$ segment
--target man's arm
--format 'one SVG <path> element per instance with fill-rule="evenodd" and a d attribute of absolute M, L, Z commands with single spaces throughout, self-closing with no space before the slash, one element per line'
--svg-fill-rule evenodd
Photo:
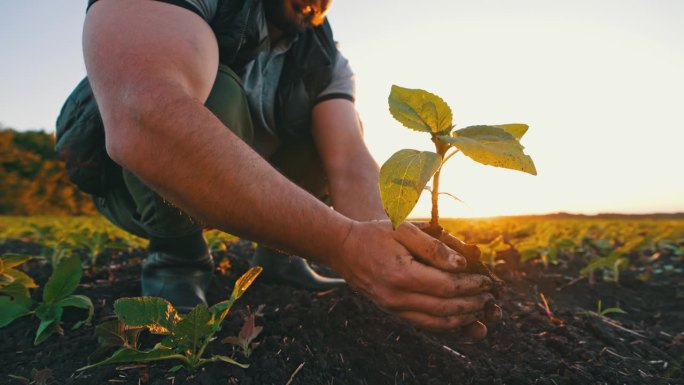
<path fill-rule="evenodd" d="M 86 18 L 83 41 L 86 66 L 105 126 L 107 151 L 115 161 L 131 171 L 161 195 L 194 217 L 214 227 L 328 264 L 340 272 L 345 279 L 382 306 L 425 328 L 449 330 L 481 318 L 481 302 L 455 297 L 465 292 L 488 299 L 491 282 L 487 277 L 469 276 L 464 279 L 458 272 L 466 261 L 438 241 L 423 238 L 419 229 L 407 224 L 402 230 L 414 235 L 403 247 L 387 222 L 360 222 L 352 220 L 332 210 L 282 176 L 219 121 L 203 104 L 209 93 L 217 72 L 218 62 L 217 44 L 206 22 L 190 11 L 161 2 L 133 0 L 100 0 L 91 7 Z M 413 254 L 433 265 L 415 263 Z"/>
<path fill-rule="evenodd" d="M 378 189 L 378 177 L 379 169 L 375 161 L 370 154 L 364 142 L 362 128 L 353 103 L 345 99 L 332 99 L 317 104 L 314 108 L 312 116 L 314 138 L 323 162 L 324 168 L 328 176 L 330 192 L 334 209 L 350 218 L 361 221 L 389 219 L 384 211 Z"/>
<path fill-rule="evenodd" d="M 84 33 L 84 51 L 88 73 L 105 125 L 107 151 L 114 160 L 134 173 L 162 196 L 209 225 L 310 257 L 335 255 L 331 245 L 342 242 L 351 225 L 351 221 L 335 213 L 283 177 L 226 127 L 203 105 L 215 80 L 218 66 L 218 50 L 213 33 L 205 21 L 188 10 L 162 2 L 129 0 L 100 0 L 92 6 L 87 16 Z M 280 191 L 276 198 L 269 198 L 272 191 Z"/>

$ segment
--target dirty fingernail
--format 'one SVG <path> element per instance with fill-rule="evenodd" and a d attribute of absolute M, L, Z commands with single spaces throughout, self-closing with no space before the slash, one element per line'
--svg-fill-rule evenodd
<path fill-rule="evenodd" d="M 456 269 L 462 269 L 466 267 L 467 263 L 466 259 L 462 256 L 460 254 L 454 253 L 450 253 L 448 259 L 448 261 L 449 265 Z"/>

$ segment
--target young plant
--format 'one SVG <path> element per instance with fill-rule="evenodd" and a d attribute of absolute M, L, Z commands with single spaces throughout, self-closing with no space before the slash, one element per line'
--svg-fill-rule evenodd
<path fill-rule="evenodd" d="M 91 260 L 91 272 L 96 273 L 96 260 L 99 255 L 107 249 L 130 249 L 131 245 L 124 240 L 120 240 L 112 239 L 110 235 L 105 231 L 92 232 L 88 231 L 84 233 L 76 233 L 72 234 L 72 240 L 76 243 L 77 247 L 82 247 L 86 249 Z"/>
<path fill-rule="evenodd" d="M 36 333 L 34 344 L 39 345 L 54 333 L 63 334 L 63 330 L 61 326 L 61 318 L 65 307 L 75 307 L 89 310 L 86 319 L 75 324 L 71 330 L 79 328 L 84 324 L 89 324 L 94 312 L 94 307 L 91 300 L 85 296 L 72 294 L 79 284 L 82 274 L 81 262 L 79 256 L 73 256 L 62 261 L 54 270 L 43 290 L 43 300 L 31 311 L 33 304 L 29 297 L 27 301 L 13 304 L 8 312 L 2 311 L 0 317 L 0 327 L 5 326 L 24 315 L 35 314 L 41 321 Z M 0 297 L 0 309 L 4 309 L 8 302 Z"/>
<path fill-rule="evenodd" d="M 243 356 L 249 358 L 252 352 L 259 344 L 258 342 L 253 342 L 263 330 L 263 326 L 256 326 L 255 321 L 257 317 L 263 316 L 262 310 L 264 305 L 261 305 L 254 313 L 249 312 L 248 316 L 244 318 L 244 323 L 238 335 L 236 336 L 230 336 L 225 338 L 220 342 L 231 344 L 241 349 Z"/>
<path fill-rule="evenodd" d="M 30 296 L 29 289 L 39 287 L 31 277 L 16 268 L 32 258 L 30 256 L 17 254 L 4 254 L 0 259 L 0 328 L 6 326 L 16 319 L 23 316 L 31 313 L 31 308 L 32 302 Z"/>
<path fill-rule="evenodd" d="M 420 195 L 431 177 L 433 181 L 430 189 L 432 201 L 431 220 L 425 231 L 440 240 L 445 237 L 443 229 L 439 223 L 438 198 L 440 194 L 440 178 L 444 164 L 454 155 L 461 152 L 466 156 L 482 164 L 522 171 L 536 176 L 535 165 L 530 157 L 523 152 L 523 147 L 519 141 L 529 128 L 525 124 L 479 125 L 454 130 L 452 111 L 447 103 L 439 97 L 424 90 L 404 88 L 394 85 L 389 96 L 389 109 L 392 116 L 407 128 L 428 134 L 435 147 L 435 152 L 406 149 L 398 151 L 387 160 L 381 168 L 379 178 L 380 192 L 384 208 L 395 228 L 405 220 L 416 204 Z M 493 276 L 480 261 L 478 256 L 468 259 L 469 271 Z"/>
<path fill-rule="evenodd" d="M 599 298 L 596 311 L 582 311 L 581 313 L 583 314 L 600 317 L 607 317 L 608 314 L 612 314 L 616 313 L 621 314 L 626 314 L 628 313 L 619 307 L 615 307 L 603 308 L 602 306 L 602 302 Z"/>
<path fill-rule="evenodd" d="M 599 269 L 603 270 L 603 277 L 604 281 L 609 282 L 619 283 L 620 273 L 620 269 L 630 261 L 626 257 L 628 253 L 636 249 L 642 244 L 644 243 L 644 237 L 634 237 L 624 244 L 614 249 L 606 256 L 595 259 L 590 262 L 580 271 L 580 275 L 588 277 L 590 285 L 591 284 L 595 283 L 594 272 Z"/>
<path fill-rule="evenodd" d="M 148 362 L 164 360 L 180 361 L 179 365 L 172 367 L 170 371 L 176 371 L 184 367 L 191 372 L 208 363 L 222 361 L 245 368 L 249 366 L 237 362 L 229 357 L 219 355 L 203 358 L 204 351 L 219 330 L 232 305 L 247 289 L 262 271 L 262 267 L 254 267 L 238 279 L 229 299 L 209 307 L 199 304 L 186 315 L 180 315 L 169 302 L 162 298 L 148 297 L 120 298 L 114 304 L 114 310 L 120 323 L 111 323 L 100 329 L 100 341 L 108 345 L 120 346 L 110 357 L 91 365 L 78 369 L 80 371 L 107 364 L 131 362 Z M 162 340 L 149 350 L 138 350 L 137 336 L 142 329 L 147 329 L 153 334 L 164 336 Z"/>
<path fill-rule="evenodd" d="M 432 202 L 430 233 L 439 233 L 442 229 L 438 222 L 439 218 L 438 205 L 440 178 L 443 166 L 451 157 L 459 152 L 482 164 L 522 171 L 536 176 L 535 165 L 530 157 L 523 152 L 523 147 L 519 141 L 529 128 L 525 124 L 479 125 L 462 128 L 454 131 L 452 112 L 448 104 L 439 97 L 423 90 L 404 88 L 394 85 L 389 96 L 389 107 L 391 115 L 407 128 L 429 134 L 435 148 L 435 152 L 406 149 L 398 151 L 383 164 L 380 173 L 380 191 L 384 207 L 391 220 L 394 227 L 403 222 L 412 210 L 430 178 L 434 179 L 431 190 Z"/>

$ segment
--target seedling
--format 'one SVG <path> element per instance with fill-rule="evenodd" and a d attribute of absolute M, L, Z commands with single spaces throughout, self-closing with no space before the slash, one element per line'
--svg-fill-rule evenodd
<path fill-rule="evenodd" d="M 199 304 L 186 315 L 182 315 L 165 299 L 154 297 L 119 298 L 114 304 L 114 311 L 120 323 L 110 323 L 100 329 L 100 341 L 107 345 L 121 345 L 108 359 L 77 369 L 80 371 L 107 364 L 131 362 L 148 362 L 164 360 L 173 360 L 180 361 L 179 365 L 172 367 L 170 371 L 176 371 L 184 367 L 191 372 L 208 363 L 222 361 L 245 368 L 249 365 L 242 364 L 229 357 L 218 355 L 203 359 L 203 354 L 209 343 L 220 329 L 222 323 L 234 302 L 242 295 L 262 271 L 262 267 L 254 267 L 238 279 L 229 299 L 209 307 Z M 137 335 L 142 329 L 147 329 L 153 334 L 165 336 L 150 350 L 137 350 Z"/>
<path fill-rule="evenodd" d="M 430 227 L 430 233 L 439 233 L 442 229 L 438 222 L 439 217 L 438 206 L 439 188 L 440 178 L 443 166 L 451 157 L 459 152 L 482 164 L 522 171 L 536 176 L 536 170 L 532 159 L 523 152 L 523 147 L 519 141 L 529 128 L 526 124 L 477 125 L 455 130 L 452 121 L 452 112 L 448 104 L 439 97 L 423 90 L 404 88 L 394 85 L 389 96 L 389 109 L 394 118 L 408 128 L 416 131 L 428 133 L 435 147 L 435 152 L 404 149 L 397 152 L 384 163 L 380 172 L 380 191 L 384 207 L 395 228 L 409 215 L 430 178 L 434 180 L 431 188 L 432 204 Z"/>
<path fill-rule="evenodd" d="M 263 305 L 262 305 L 253 313 L 250 312 L 247 317 L 244 318 L 244 323 L 238 335 L 236 336 L 230 336 L 225 338 L 220 342 L 231 344 L 241 349 L 242 353 L 246 358 L 250 358 L 252 351 L 260 344 L 256 342 L 253 342 L 263 330 L 263 326 L 256 326 L 255 322 L 256 318 L 263 315 L 261 312 Z"/>
<path fill-rule="evenodd" d="M 441 193 L 439 189 L 441 172 L 446 161 L 459 152 L 482 164 L 522 171 L 536 176 L 536 170 L 532 159 L 523 152 L 523 147 L 519 141 L 529 128 L 525 124 L 479 125 L 454 130 L 452 111 L 448 104 L 438 96 L 423 90 L 404 88 L 394 85 L 389 96 L 389 109 L 394 118 L 407 128 L 429 134 L 435 148 L 435 152 L 404 149 L 397 152 L 386 161 L 381 168 L 379 178 L 379 187 L 384 208 L 395 228 L 405 220 L 416 204 L 420 195 L 431 177 L 433 181 L 430 189 L 432 201 L 431 219 L 429 225 L 425 231 L 438 239 L 443 239 L 445 233 L 439 222 L 438 199 Z M 479 254 L 468 259 L 469 272 L 492 275 L 479 259 Z"/>
<path fill-rule="evenodd" d="M 594 316 L 605 317 L 609 314 L 612 314 L 616 313 L 621 314 L 626 314 L 628 313 L 619 307 L 615 307 L 603 308 L 602 306 L 602 302 L 599 298 L 596 311 L 582 311 L 581 314 L 591 315 Z"/>
<path fill-rule="evenodd" d="M 614 249 L 606 256 L 594 259 L 581 270 L 580 274 L 589 278 L 589 283 L 591 284 L 595 283 L 594 274 L 595 270 L 602 269 L 604 273 L 604 281 L 609 282 L 619 283 L 620 273 L 620 269 L 629 261 L 626 257 L 628 253 L 632 251 L 644 243 L 644 237 L 634 237 L 624 244 Z"/>
<path fill-rule="evenodd" d="M 130 249 L 131 245 L 124 240 L 118 240 L 112 239 L 106 231 L 92 232 L 88 231 L 84 233 L 78 233 L 72 234 L 72 238 L 76 243 L 78 247 L 82 247 L 86 249 L 91 260 L 91 273 L 96 273 L 96 259 L 101 253 L 107 249 Z"/>
<path fill-rule="evenodd" d="M 4 254 L 0 259 L 0 328 L 6 326 L 16 319 L 23 316 L 31 313 L 31 306 L 32 302 L 30 296 L 29 289 L 39 287 L 31 277 L 16 268 L 32 258 L 30 256 L 17 254 Z"/>
<path fill-rule="evenodd" d="M 75 307 L 89 310 L 86 319 L 74 324 L 72 330 L 79 328 L 84 324 L 89 324 L 94 312 L 94 307 L 91 300 L 85 296 L 72 294 L 77 287 L 82 276 L 81 262 L 79 256 L 73 256 L 62 261 L 54 270 L 43 290 L 43 300 L 31 311 L 33 303 L 29 298 L 20 302 L 5 299 L 6 297 L 0 297 L 0 327 L 6 326 L 18 318 L 30 314 L 34 314 L 41 320 L 35 336 L 34 344 L 39 345 L 54 333 L 62 334 L 61 319 L 65 307 Z"/>

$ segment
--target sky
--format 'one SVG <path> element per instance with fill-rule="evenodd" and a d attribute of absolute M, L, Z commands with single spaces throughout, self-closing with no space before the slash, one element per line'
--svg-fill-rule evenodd
<path fill-rule="evenodd" d="M 516 0 L 459 0 L 407 1 L 334 0 L 329 15 L 341 52 L 349 59 L 356 74 L 357 108 L 364 123 L 367 145 L 379 165 L 401 148 L 432 150 L 428 136 L 404 128 L 389 115 L 387 99 L 392 84 L 423 89 L 441 96 L 451 106 L 457 128 L 480 124 L 526 123 L 531 127 L 521 142 L 537 166 L 538 176 L 481 165 L 459 154 L 444 166 L 440 190 L 458 196 L 464 203 L 445 197 L 439 202 L 442 217 L 468 217 L 559 212 L 585 213 L 612 212 L 635 213 L 684 211 L 684 118 L 684 3 L 680 0 Z M 85 74 L 81 48 L 81 32 L 86 1 L 33 0 L 29 1 L 0 0 L 0 123 L 9 128 L 52 130 L 63 100 Z M 425 193 L 411 215 L 429 216 L 429 197 Z"/>

